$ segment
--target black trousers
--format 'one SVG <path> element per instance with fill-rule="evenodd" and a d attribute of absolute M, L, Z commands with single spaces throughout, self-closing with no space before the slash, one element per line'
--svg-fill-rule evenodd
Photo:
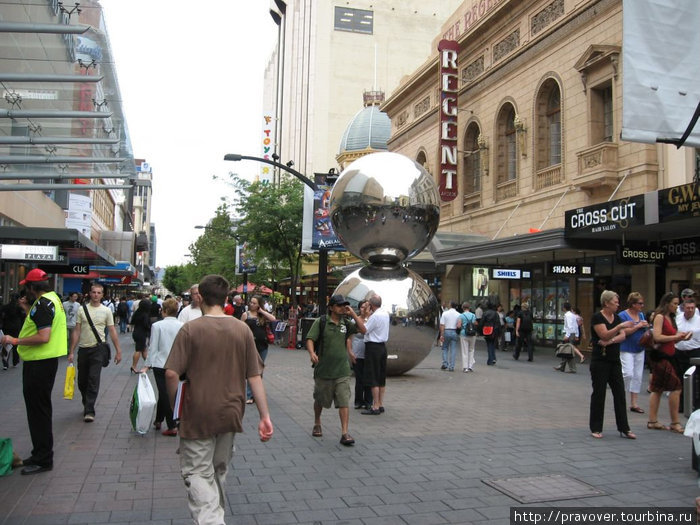
<path fill-rule="evenodd" d="M 621 432 L 626 432 L 630 430 L 627 418 L 624 384 L 620 360 L 616 362 L 601 360 L 593 360 L 590 365 L 590 370 L 592 385 L 592 391 L 590 405 L 589 425 L 591 432 L 602 432 L 603 427 L 606 393 L 607 385 L 609 385 L 613 396 L 613 400 L 617 430 Z"/>
<path fill-rule="evenodd" d="M 355 377 L 355 388 L 354 405 L 361 405 L 372 406 L 372 397 L 371 386 L 364 384 L 364 371 L 365 359 L 356 359 L 355 363 L 353 366 Z"/>
<path fill-rule="evenodd" d="M 51 394 L 54 384 L 58 366 L 58 357 L 34 361 L 23 361 L 23 394 L 25 402 L 28 424 L 33 447 L 31 454 L 32 462 L 42 466 L 53 466 L 52 404 L 51 399 Z"/>
<path fill-rule="evenodd" d="M 514 358 L 517 360 L 519 357 L 523 346 L 527 347 L 528 358 L 529 362 L 533 360 L 533 351 L 534 349 L 532 336 L 532 332 L 523 332 L 521 329 L 520 335 L 517 339 L 514 354 Z"/>
<path fill-rule="evenodd" d="M 166 385 L 165 374 L 165 369 L 153 367 L 152 369 L 158 392 L 158 399 L 155 420 L 155 422 L 160 423 L 165 419 L 169 430 L 177 427 L 177 424 L 173 420 L 173 413 L 171 408 Z"/>
<path fill-rule="evenodd" d="M 103 348 L 102 350 L 97 346 L 93 347 L 80 347 L 78 351 L 78 359 L 77 382 L 79 390 L 82 396 L 82 401 L 84 408 L 83 415 L 95 415 L 95 404 L 99 391 L 102 366 L 105 357 Z"/>

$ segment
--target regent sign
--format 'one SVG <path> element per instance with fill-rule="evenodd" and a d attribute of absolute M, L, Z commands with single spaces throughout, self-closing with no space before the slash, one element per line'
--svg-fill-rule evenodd
<path fill-rule="evenodd" d="M 457 66 L 458 42 L 450 40 L 441 40 L 438 45 L 440 64 L 440 136 L 439 142 L 440 166 L 439 192 L 442 201 L 448 202 L 454 200 L 457 196 L 457 113 L 458 71 Z"/>

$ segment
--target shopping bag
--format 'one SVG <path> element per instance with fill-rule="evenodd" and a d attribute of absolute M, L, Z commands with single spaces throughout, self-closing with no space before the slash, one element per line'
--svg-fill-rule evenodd
<path fill-rule="evenodd" d="M 4 476 L 9 474 L 12 472 L 13 464 L 13 451 L 12 442 L 10 438 L 0 438 L 0 476 Z"/>
<path fill-rule="evenodd" d="M 64 399 L 72 400 L 74 395 L 75 371 L 75 366 L 71 363 L 67 367 L 66 372 L 66 376 L 64 386 Z"/>
<path fill-rule="evenodd" d="M 133 393 L 130 405 L 130 418 L 133 429 L 140 434 L 147 434 L 154 416 L 156 405 L 156 398 L 154 390 L 146 373 L 140 373 L 138 376 L 138 381 Z"/>

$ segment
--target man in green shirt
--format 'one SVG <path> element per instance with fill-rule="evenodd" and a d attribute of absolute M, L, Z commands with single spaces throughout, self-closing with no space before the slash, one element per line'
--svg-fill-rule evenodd
<path fill-rule="evenodd" d="M 365 332 L 364 321 L 357 315 L 343 296 L 338 294 L 331 297 L 328 304 L 330 315 L 316 319 L 309 330 L 306 340 L 306 345 L 314 371 L 314 413 L 315 419 L 312 433 L 314 437 L 322 437 L 321 417 L 322 409 L 331 407 L 332 402 L 338 410 L 341 426 L 341 436 L 340 443 L 346 446 L 353 446 L 355 441 L 348 433 L 349 416 L 351 363 L 355 362 L 350 335 Z M 350 315 L 352 322 L 345 317 Z"/>

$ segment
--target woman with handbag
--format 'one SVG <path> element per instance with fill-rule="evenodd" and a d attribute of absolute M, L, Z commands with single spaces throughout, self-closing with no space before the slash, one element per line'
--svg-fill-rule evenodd
<path fill-rule="evenodd" d="M 591 396 L 589 424 L 592 437 L 598 439 L 603 437 L 602 431 L 605 407 L 606 387 L 610 385 L 614 402 L 616 425 L 621 437 L 629 439 L 636 439 L 636 435 L 631 432 L 627 419 L 624 384 L 620 359 L 620 343 L 625 340 L 625 329 L 632 327 L 632 321 L 623 322 L 617 314 L 619 303 L 619 295 L 611 290 L 604 290 L 600 296 L 601 310 L 593 315 L 591 325 L 592 356 L 590 370 L 593 391 Z"/>
<path fill-rule="evenodd" d="M 644 410 L 638 406 L 638 395 L 641 389 L 642 380 L 645 358 L 644 348 L 640 345 L 640 339 L 649 326 L 642 311 L 644 307 L 644 299 L 640 292 L 633 292 L 628 295 L 627 302 L 627 309 L 620 313 L 620 318 L 624 321 L 631 321 L 633 326 L 625 330 L 625 339 L 620 346 L 620 356 L 623 378 L 625 385 L 625 391 L 630 393 L 630 411 L 636 413 L 643 414 Z"/>
<path fill-rule="evenodd" d="M 131 373 L 135 374 L 139 373 L 137 367 L 141 356 L 146 362 L 147 356 L 147 341 L 150 336 L 151 324 L 150 318 L 151 304 L 150 299 L 142 299 L 139 303 L 137 308 L 132 317 L 132 322 L 133 328 L 132 337 L 135 343 L 135 349 L 132 360 Z"/>
<path fill-rule="evenodd" d="M 258 295 L 254 295 L 249 302 L 248 311 L 242 314 L 241 321 L 246 323 L 253 333 L 256 347 L 264 364 L 267 355 L 269 342 L 268 335 L 271 324 L 277 320 L 272 313 L 266 311 L 262 306 L 262 297 Z M 254 401 L 250 387 L 248 385 L 247 390 L 247 404 L 252 404 Z"/>
<path fill-rule="evenodd" d="M 661 299 L 657 308 L 654 313 L 653 324 L 653 333 L 654 341 L 660 345 L 658 350 L 652 351 L 650 357 L 652 378 L 650 383 L 649 420 L 647 424 L 647 429 L 662 430 L 670 430 L 675 433 L 683 434 L 684 429 L 679 420 L 679 403 L 682 383 L 677 374 L 674 365 L 675 343 L 683 340 L 693 333 L 689 332 L 678 332 L 675 319 L 680 299 L 672 292 L 668 292 Z M 669 399 L 669 411 L 672 422 L 669 428 L 658 422 L 658 412 L 661 396 L 664 391 L 670 392 Z"/>

